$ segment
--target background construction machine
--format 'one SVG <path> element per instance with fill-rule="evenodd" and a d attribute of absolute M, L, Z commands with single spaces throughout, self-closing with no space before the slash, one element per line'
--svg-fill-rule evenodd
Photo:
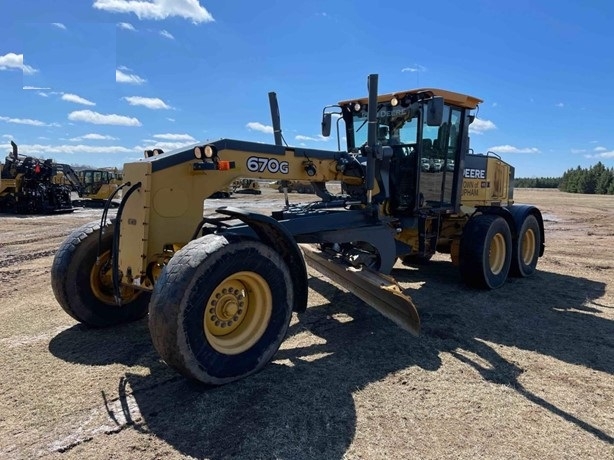
<path fill-rule="evenodd" d="M 233 193 L 242 194 L 260 195 L 262 193 L 259 182 L 257 180 L 248 178 L 241 178 L 233 181 L 232 185 L 232 189 Z"/>
<path fill-rule="evenodd" d="M 440 89 L 420 89 L 377 95 L 378 75 L 368 76 L 369 98 L 349 99 L 323 110 L 322 135 L 330 136 L 332 111 L 340 115 L 337 127 L 345 125 L 346 151 L 331 151 L 283 146 L 276 95 L 269 93 L 276 145 L 226 139 L 151 157 L 124 166 L 126 187 L 115 221 L 90 223 L 74 231 L 58 250 L 51 271 L 53 291 L 62 308 L 75 319 L 95 328 L 140 319 L 149 313 L 149 326 L 154 346 L 167 363 L 185 376 L 210 384 L 222 384 L 245 377 L 264 367 L 283 341 L 292 313 L 306 310 L 308 292 L 306 263 L 345 287 L 407 331 L 417 334 L 421 326 L 416 306 L 389 274 L 398 258 L 405 263 L 428 259 L 437 251 L 449 253 L 463 280 L 474 287 L 500 288 L 509 276 L 531 276 L 544 249 L 544 232 L 541 212 L 533 206 L 512 204 L 513 168 L 494 155 L 469 155 L 469 128 L 480 99 Z M 229 206 L 216 209 L 217 217 L 203 217 L 203 199 L 240 177 L 271 180 L 303 180 L 312 182 L 319 201 L 293 206 L 285 193 L 285 205 L 268 216 Z M 422 175 L 421 161 L 425 157 L 443 159 L 446 166 Z M 340 181 L 344 193 L 336 196 L 327 189 L 327 181 Z"/>
<path fill-rule="evenodd" d="M 232 183 L 219 190 L 215 191 L 209 198 L 230 198 L 234 194 L 244 194 L 259 195 L 262 193 L 259 182 L 257 180 L 246 178 L 232 180 Z"/>
<path fill-rule="evenodd" d="M 271 184 L 271 187 L 276 188 L 280 193 L 284 193 L 284 187 L 287 193 L 293 193 L 291 192 L 310 194 L 315 194 L 315 189 L 311 182 L 306 180 L 279 180 L 281 181 L 276 181 Z"/>
<path fill-rule="evenodd" d="M 92 207 L 98 207 L 102 208 L 110 197 L 114 197 L 118 188 L 122 181 L 122 174 L 116 169 L 86 169 L 76 171 L 76 175 L 79 183 L 75 184 L 75 190 L 79 196 L 79 200 L 73 200 L 73 205 L 77 206 Z M 112 201 L 112 206 L 117 208 L 119 201 Z"/>
<path fill-rule="evenodd" d="M 43 160 L 29 156 L 20 155 L 16 144 L 11 140 L 12 151 L 6 158 L 4 164 L 0 164 L 0 212 L 7 213 L 30 214 L 41 214 L 73 211 L 71 200 L 71 187 L 54 180 L 55 170 L 55 164 L 51 159 Z"/>

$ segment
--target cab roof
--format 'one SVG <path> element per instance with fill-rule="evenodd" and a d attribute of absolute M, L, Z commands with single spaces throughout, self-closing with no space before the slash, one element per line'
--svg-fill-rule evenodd
<path fill-rule="evenodd" d="M 400 91 L 392 93 L 378 95 L 378 102 L 385 102 L 389 101 L 394 97 L 400 99 L 409 94 L 415 94 L 425 92 L 430 92 L 435 96 L 439 96 L 444 98 L 445 103 L 470 109 L 475 109 L 479 104 L 483 102 L 481 99 L 475 97 L 441 89 L 433 88 L 418 88 L 420 89 L 415 89 Z M 339 106 L 358 102 L 362 104 L 368 104 L 368 97 L 364 97 L 357 99 L 352 99 L 339 102 Z"/>

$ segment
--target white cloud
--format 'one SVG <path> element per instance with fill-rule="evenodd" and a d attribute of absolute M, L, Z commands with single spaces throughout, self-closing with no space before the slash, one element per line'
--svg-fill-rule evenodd
<path fill-rule="evenodd" d="M 147 80 L 142 78 L 135 74 L 130 74 L 122 72 L 121 67 L 116 70 L 116 82 L 121 83 L 135 84 L 138 85 L 145 83 Z M 123 70 L 127 70 L 127 68 L 123 67 Z"/>
<path fill-rule="evenodd" d="M 40 96 L 45 97 L 49 97 L 49 94 L 41 91 L 39 91 L 36 93 Z"/>
<path fill-rule="evenodd" d="M 469 132 L 472 134 L 482 134 L 487 131 L 497 129 L 496 125 L 492 121 L 475 118 L 473 122 L 469 126 Z"/>
<path fill-rule="evenodd" d="M 30 145 L 26 144 L 19 144 L 19 152 L 26 155 L 43 155 L 48 156 L 51 154 L 67 154 L 84 153 L 88 154 L 121 153 L 133 153 L 134 149 L 127 148 L 122 146 L 96 146 L 77 144 L 79 145 L 46 145 L 34 144 Z"/>
<path fill-rule="evenodd" d="M 143 106 L 147 108 L 155 110 L 160 109 L 171 109 L 172 107 L 167 104 L 162 100 L 158 98 L 154 98 L 135 96 L 131 96 L 122 98 L 127 101 L 130 105 L 137 106 Z"/>
<path fill-rule="evenodd" d="M 510 145 L 501 145 L 499 146 L 490 147 L 488 150 L 492 151 L 496 153 L 536 153 L 534 154 L 540 153 L 540 150 L 534 147 L 527 147 L 521 148 Z"/>
<path fill-rule="evenodd" d="M 133 13 L 140 19 L 147 19 L 160 20 L 175 16 L 182 17 L 195 23 L 210 22 L 214 21 L 213 17 L 204 7 L 200 5 L 199 0 L 95 0 L 92 7 L 98 9 L 116 13 Z"/>
<path fill-rule="evenodd" d="M 92 133 L 69 139 L 69 141 L 78 142 L 84 140 L 117 140 L 117 138 L 109 135 L 103 135 L 95 133 Z"/>
<path fill-rule="evenodd" d="M 593 149 L 593 151 L 598 153 L 592 154 L 585 154 L 584 157 L 588 159 L 607 159 L 614 158 L 614 150 L 609 150 L 605 147 L 601 146 L 598 146 Z M 598 141 L 594 141 L 591 143 L 595 143 Z M 582 150 L 582 152 L 586 152 L 586 150 Z"/>
<path fill-rule="evenodd" d="M 12 135 L 8 134 L 3 134 L 1 137 L 9 139 L 12 139 L 13 137 Z"/>
<path fill-rule="evenodd" d="M 414 64 L 413 66 L 407 67 L 401 69 L 401 72 L 412 72 L 410 73 L 417 72 L 423 72 L 427 70 L 426 67 L 423 66 L 419 64 Z"/>
<path fill-rule="evenodd" d="M 94 106 L 97 105 L 93 102 L 86 99 L 75 94 L 68 93 L 64 93 L 61 98 L 62 100 L 89 106 Z"/>
<path fill-rule="evenodd" d="M 27 85 L 22 87 L 23 90 L 48 90 L 52 88 L 46 87 L 41 87 L 29 86 Z"/>
<path fill-rule="evenodd" d="M 171 141 L 179 141 L 196 142 L 196 139 L 191 136 L 192 135 L 186 134 L 178 134 L 166 133 L 164 134 L 156 134 L 152 136 L 156 139 L 159 139 Z"/>
<path fill-rule="evenodd" d="M 175 122 L 176 120 L 173 118 L 171 118 L 167 117 L 166 119 L 171 122 Z"/>
<path fill-rule="evenodd" d="M 160 35 L 164 37 L 169 39 L 174 40 L 175 38 L 172 34 L 165 30 L 161 30 L 163 31 L 160 31 Z"/>
<path fill-rule="evenodd" d="M 134 26 L 132 24 L 124 22 L 122 22 L 117 24 L 118 27 L 125 30 L 135 31 L 136 30 Z"/>
<path fill-rule="evenodd" d="M 573 148 L 570 150 L 572 154 L 578 154 L 586 152 L 586 149 L 573 149 Z"/>
<path fill-rule="evenodd" d="M 124 116 L 115 114 L 103 114 L 89 110 L 72 111 L 68 116 L 68 119 L 72 121 L 78 121 L 95 124 L 106 125 L 133 126 L 141 126 L 142 124 L 137 118 Z"/>
<path fill-rule="evenodd" d="M 560 102 L 556 104 L 556 107 L 560 107 L 560 108 L 564 107 L 564 103 L 562 102 Z"/>
<path fill-rule="evenodd" d="M 0 116 L 0 120 L 8 123 L 19 124 L 34 126 L 55 126 L 53 127 L 61 126 L 57 123 L 46 123 L 38 120 L 32 119 L 11 118 L 9 117 Z"/>
<path fill-rule="evenodd" d="M 145 143 L 143 145 L 135 146 L 135 150 L 143 152 L 143 151 L 155 148 L 164 150 L 166 152 L 186 147 L 191 145 L 191 143 L 181 142 L 173 142 L 167 141 L 167 142 L 150 139 L 145 139 L 141 142 Z"/>
<path fill-rule="evenodd" d="M 246 126 L 249 130 L 252 130 L 261 132 L 269 134 L 273 134 L 273 127 L 268 125 L 263 125 L 262 123 L 256 122 L 250 122 L 246 124 Z"/>
<path fill-rule="evenodd" d="M 65 30 L 66 30 L 66 26 L 64 24 L 60 23 L 59 23 L 55 22 L 57 23 L 52 23 L 52 25 L 60 29 Z"/>
<path fill-rule="evenodd" d="M 318 137 L 313 137 L 301 135 L 297 135 L 296 134 L 295 139 L 301 141 L 323 142 L 329 141 L 330 139 L 329 137 L 325 137 L 321 135 L 316 136 Z"/>
<path fill-rule="evenodd" d="M 38 70 L 34 68 L 23 63 L 23 54 L 8 53 L 5 55 L 0 57 L 0 70 L 15 70 L 19 69 L 22 70 L 24 74 L 29 75 L 36 73 Z"/>

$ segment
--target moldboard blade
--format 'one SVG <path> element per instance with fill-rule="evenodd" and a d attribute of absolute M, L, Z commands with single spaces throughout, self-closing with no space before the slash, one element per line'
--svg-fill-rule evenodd
<path fill-rule="evenodd" d="M 418 312 L 410 298 L 403 293 L 401 288 L 394 278 L 380 273 L 366 267 L 359 269 L 351 267 L 340 260 L 326 257 L 320 252 L 309 245 L 301 244 L 307 264 L 316 270 L 347 289 L 362 300 L 399 326 L 414 335 L 419 335 L 420 327 L 420 320 Z"/>

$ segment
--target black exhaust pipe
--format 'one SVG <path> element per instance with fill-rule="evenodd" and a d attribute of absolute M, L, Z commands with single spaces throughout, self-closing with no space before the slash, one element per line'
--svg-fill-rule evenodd
<path fill-rule="evenodd" d="M 368 128 L 367 147 L 366 151 L 367 155 L 366 186 L 367 190 L 367 204 L 371 204 L 375 178 L 375 153 L 377 138 L 377 108 L 378 86 L 378 74 L 370 74 L 368 78 Z"/>
<path fill-rule="evenodd" d="M 275 92 L 268 92 L 271 116 L 274 134 L 275 145 L 282 146 L 282 138 L 280 118 L 279 108 Z"/>

